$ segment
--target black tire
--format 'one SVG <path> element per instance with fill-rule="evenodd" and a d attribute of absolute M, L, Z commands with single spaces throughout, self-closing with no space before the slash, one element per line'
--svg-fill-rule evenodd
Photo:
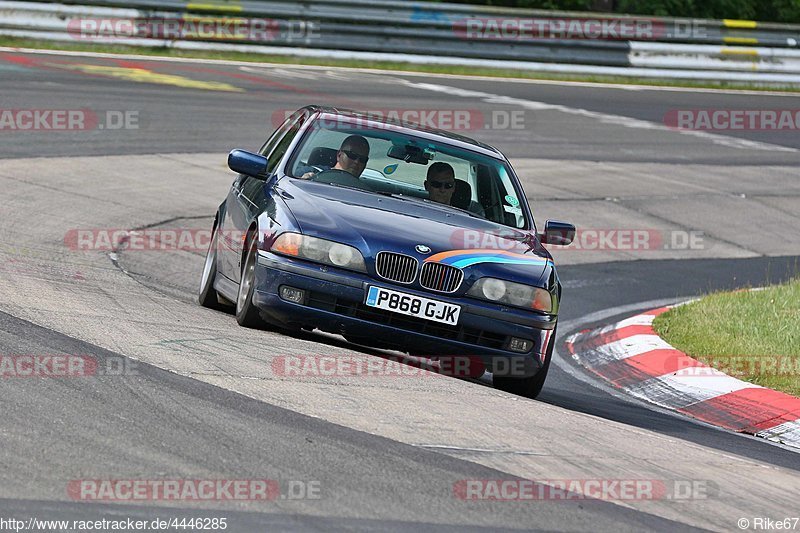
<path fill-rule="evenodd" d="M 259 313 L 258 309 L 253 304 L 252 299 L 255 289 L 255 268 L 257 256 L 257 243 L 255 237 L 250 234 L 247 241 L 248 250 L 245 261 L 242 268 L 241 279 L 236 304 L 236 318 L 239 325 L 250 328 L 263 329 L 265 324 Z"/>
<path fill-rule="evenodd" d="M 216 260 L 217 256 L 217 229 L 216 225 L 212 231 L 212 237 L 206 257 L 203 272 L 201 278 L 200 289 L 198 297 L 198 301 L 202 306 L 213 309 L 222 310 L 224 306 L 220 304 L 218 294 L 213 287 L 217 272 Z"/>
<path fill-rule="evenodd" d="M 540 394 L 546 380 L 553 354 L 556 336 L 556 331 L 554 328 L 546 355 L 546 360 L 543 367 L 534 376 L 527 378 L 493 377 L 493 384 L 495 388 L 513 394 L 527 398 L 534 399 Z"/>

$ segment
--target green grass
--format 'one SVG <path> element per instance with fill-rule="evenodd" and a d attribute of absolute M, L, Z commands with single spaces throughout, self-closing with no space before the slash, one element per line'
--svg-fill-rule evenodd
<path fill-rule="evenodd" d="M 86 51 L 104 53 L 129 54 L 181 58 L 197 58 L 294 65 L 310 65 L 361 68 L 426 73 L 513 78 L 520 79 L 644 85 L 662 87 L 712 88 L 738 90 L 751 90 L 800 92 L 800 88 L 790 85 L 761 84 L 705 81 L 665 80 L 618 76 L 576 75 L 564 75 L 512 69 L 452 66 L 444 65 L 420 65 L 400 62 L 328 59 L 235 52 L 181 50 L 162 47 L 136 47 L 124 45 L 114 45 L 64 42 L 0 36 L 0 46 L 52 50 Z"/>
<path fill-rule="evenodd" d="M 654 322 L 654 328 L 668 343 L 694 358 L 737 378 L 800 397 L 800 277 L 786 284 L 770 287 L 765 290 L 712 294 L 692 303 L 677 307 L 657 317 Z"/>

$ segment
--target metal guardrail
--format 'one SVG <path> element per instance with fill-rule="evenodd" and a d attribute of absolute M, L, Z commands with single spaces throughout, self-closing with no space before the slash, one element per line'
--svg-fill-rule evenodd
<path fill-rule="evenodd" d="M 215 42 L 230 42 L 276 46 L 288 46 L 324 49 L 413 54 L 449 56 L 493 60 L 506 60 L 627 66 L 629 47 L 626 42 L 593 40 L 583 41 L 521 41 L 513 44 L 500 40 L 472 41 L 458 37 L 451 24 L 435 23 L 397 24 L 397 19 L 388 18 L 387 11 L 382 14 L 349 12 L 340 8 L 328 10 L 314 4 L 298 4 L 286 2 L 250 2 L 240 10 L 225 12 L 227 16 L 284 20 L 313 21 L 314 34 L 302 39 L 279 31 L 268 41 L 215 39 Z M 118 5 L 130 9 L 131 4 L 112 0 L 89 0 L 93 9 L 76 6 L 52 4 L 40 4 L 25 2 L 0 2 L 0 24 L 3 28 L 32 29 L 35 23 L 37 31 L 67 31 L 70 19 L 82 17 L 114 17 L 123 15 L 114 9 L 104 10 L 97 8 Z M 139 15 L 126 15 L 145 19 L 183 15 L 187 13 L 218 14 L 222 9 L 198 9 L 202 4 L 164 3 L 140 0 L 135 5 Z"/>
<path fill-rule="evenodd" d="M 139 0 L 132 2 L 120 0 L 91 0 L 87 2 L 66 0 L 63 4 L 82 4 L 150 10 L 221 14 L 278 18 L 293 18 L 322 21 L 414 27 L 428 29 L 436 28 L 448 30 L 470 18 L 501 18 L 614 20 L 651 21 L 662 27 L 676 29 L 670 34 L 661 35 L 659 41 L 663 42 L 780 47 L 797 47 L 800 43 L 800 25 L 765 23 L 743 20 L 710 20 L 683 18 L 669 18 L 555 11 L 427 2 L 396 2 L 392 0 L 313 0 L 302 2 L 291 0 L 259 0 L 227 1 L 203 0 L 184 2 L 177 1 Z"/>
<path fill-rule="evenodd" d="M 301 2 L 286 0 L 199 1 L 155 0 L 83 0 L 55 3 L 35 0 L 22 2 L 0 2 L 0 34 L 66 40 L 75 39 L 74 24 L 88 18 L 193 20 L 198 17 L 220 20 L 267 19 L 275 23 L 275 30 L 268 41 L 248 38 L 230 39 L 221 38 L 177 40 L 132 34 L 127 41 L 116 37 L 106 41 L 124 44 L 217 48 L 234 47 L 256 51 L 256 46 L 300 50 L 311 56 L 315 51 L 361 54 L 400 54 L 430 62 L 457 64 L 458 60 L 485 62 L 485 66 L 556 64 L 595 67 L 674 70 L 677 78 L 681 72 L 700 70 L 800 75 L 800 26 L 739 21 L 717 21 L 604 15 L 419 2 L 394 3 L 390 0 L 316 0 Z M 586 30 L 604 23 L 612 27 L 615 21 L 620 24 L 649 26 L 650 32 L 618 33 L 616 39 L 594 38 Z M 301 21 L 311 30 L 303 35 L 284 30 Z M 530 32 L 532 22 L 551 32 Z M 573 22 L 579 30 L 577 34 L 568 31 Z M 541 38 L 552 36 L 581 38 Z"/>

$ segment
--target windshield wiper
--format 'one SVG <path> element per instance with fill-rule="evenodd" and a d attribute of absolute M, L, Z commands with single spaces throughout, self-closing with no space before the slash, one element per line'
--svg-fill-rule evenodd
<path fill-rule="evenodd" d="M 456 210 L 461 213 L 463 213 L 475 218 L 489 222 L 493 222 L 483 216 L 467 210 L 454 206 L 447 204 L 436 202 L 427 198 L 416 198 L 430 205 L 438 207 Z"/>
<path fill-rule="evenodd" d="M 401 193 L 393 193 L 386 191 L 372 191 L 378 194 L 408 201 L 415 201 L 420 202 L 437 207 L 454 209 L 458 211 L 483 220 L 488 220 L 479 215 L 469 211 L 453 206 L 436 202 L 426 198 L 421 198 L 411 195 L 405 195 Z"/>
<path fill-rule="evenodd" d="M 458 210 L 458 211 L 469 215 L 475 218 L 491 222 L 487 219 L 485 217 L 473 212 L 455 206 L 451 206 L 446 204 L 439 204 L 450 208 Z"/>
<path fill-rule="evenodd" d="M 394 193 L 387 191 L 369 191 L 383 196 L 387 196 L 403 200 L 407 200 L 412 197 L 404 195 L 400 193 Z"/>
<path fill-rule="evenodd" d="M 339 183 L 322 181 L 314 181 L 314 183 L 319 183 L 332 186 L 365 192 L 373 192 L 368 189 L 361 188 L 343 184 Z M 313 181 L 312 179 L 308 181 Z"/>

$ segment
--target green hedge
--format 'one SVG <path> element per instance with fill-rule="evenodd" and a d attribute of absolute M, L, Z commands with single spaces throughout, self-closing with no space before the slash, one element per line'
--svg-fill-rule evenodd
<path fill-rule="evenodd" d="M 800 0 L 614 0 L 606 3 L 612 4 L 614 13 L 675 17 L 683 17 L 713 19 L 739 19 L 794 23 L 800 23 Z M 595 6 L 604 3 L 594 0 L 447 0 L 460 3 L 561 10 L 594 11 Z"/>

